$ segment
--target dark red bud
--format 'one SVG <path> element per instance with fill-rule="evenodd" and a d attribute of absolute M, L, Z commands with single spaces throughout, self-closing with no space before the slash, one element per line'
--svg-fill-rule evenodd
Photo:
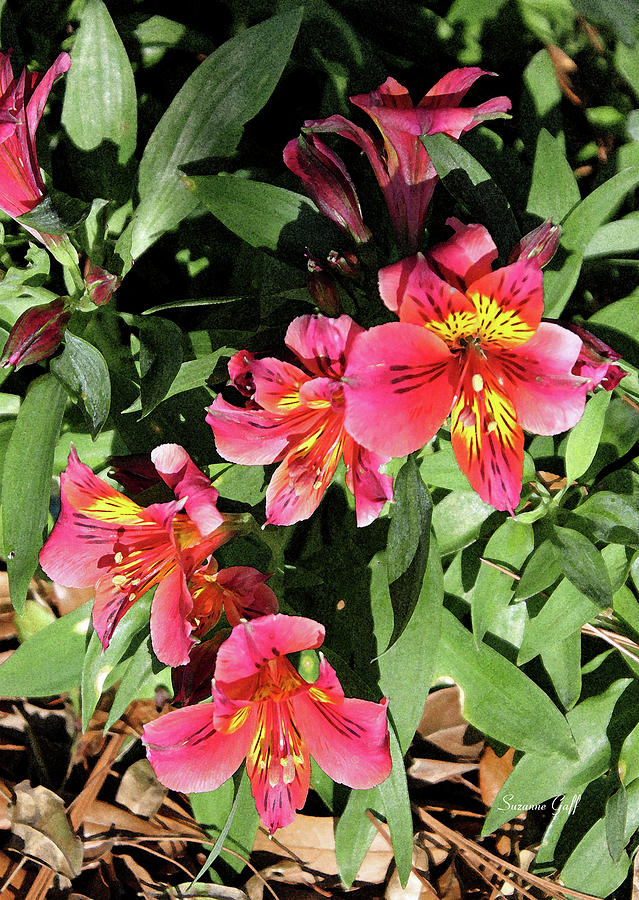
<path fill-rule="evenodd" d="M 0 363 L 3 367 L 14 366 L 18 369 L 25 365 L 36 363 L 51 356 L 60 344 L 72 311 L 66 305 L 65 298 L 58 298 L 49 303 L 34 307 L 24 312 L 17 320 L 10 333 L 1 358 Z"/>

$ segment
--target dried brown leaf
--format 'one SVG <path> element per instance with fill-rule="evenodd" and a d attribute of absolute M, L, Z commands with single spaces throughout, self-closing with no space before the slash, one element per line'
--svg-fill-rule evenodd
<path fill-rule="evenodd" d="M 465 774 L 478 768 L 478 764 L 474 762 L 459 762 L 416 757 L 410 761 L 406 772 L 412 779 L 431 784 L 437 784 L 448 780 L 457 776 Z"/>
<path fill-rule="evenodd" d="M 420 723 L 417 730 L 418 735 L 453 756 L 469 760 L 477 760 L 484 744 L 483 739 L 477 740 L 477 734 L 465 721 L 462 714 L 459 688 L 454 685 L 431 692 L 427 699 Z"/>
<path fill-rule="evenodd" d="M 253 849 L 254 852 L 260 851 L 276 854 L 282 853 L 290 858 L 316 872 L 337 876 L 339 872 L 335 852 L 334 829 L 334 820 L 330 817 L 317 817 L 298 815 L 292 824 L 278 830 L 274 838 L 269 838 L 262 830 L 258 831 Z M 376 835 L 357 875 L 356 880 L 376 884 L 384 882 L 389 865 L 393 858 L 392 848 L 380 834 Z"/>
<path fill-rule="evenodd" d="M 482 754 L 479 765 L 479 783 L 482 800 L 488 808 L 492 806 L 500 792 L 507 778 L 513 770 L 513 762 L 514 751 L 511 747 L 501 758 L 497 756 L 491 747 L 487 745 Z"/>
<path fill-rule="evenodd" d="M 135 814 L 148 818 L 154 815 L 160 808 L 168 791 L 164 786 L 159 783 L 151 766 L 147 759 L 143 758 L 132 764 L 123 774 L 114 800 Z"/>
<path fill-rule="evenodd" d="M 66 815 L 62 799 L 44 786 L 32 787 L 27 780 L 15 785 L 15 802 L 8 806 L 12 833 L 23 844 L 19 847 L 27 855 L 43 863 L 51 869 L 71 879 L 80 873 L 82 867 L 83 853 L 82 841 L 74 834 Z"/>

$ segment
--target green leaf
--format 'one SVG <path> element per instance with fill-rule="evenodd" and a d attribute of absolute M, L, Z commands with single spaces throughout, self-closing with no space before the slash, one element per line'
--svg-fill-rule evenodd
<path fill-rule="evenodd" d="M 71 197 L 61 191 L 50 187 L 41 202 L 29 212 L 17 217 L 17 221 L 44 234 L 63 234 L 74 230 L 85 220 L 91 209 L 91 203 Z"/>
<path fill-rule="evenodd" d="M 367 809 L 379 808 L 381 801 L 379 786 L 368 790 L 352 790 L 344 810 L 335 827 L 335 846 L 337 862 L 342 881 L 348 888 L 353 884 L 363 861 L 377 832 L 375 827 L 366 814 Z"/>
<path fill-rule="evenodd" d="M 80 402 L 88 421 L 93 439 L 97 437 L 103 426 L 109 413 L 111 400 L 111 385 L 108 367 L 100 351 L 91 344 L 67 330 L 65 334 L 65 349 L 62 355 L 53 360 L 50 365 L 51 370 L 60 380 L 71 394 Z"/>
<path fill-rule="evenodd" d="M 424 145 L 443 184 L 453 197 L 463 203 L 468 209 L 472 221 L 479 221 L 486 225 L 502 255 L 507 255 L 520 238 L 519 229 L 507 199 L 488 173 L 461 145 L 444 133 L 437 133 L 432 135 L 423 135 L 420 139 Z"/>
<path fill-rule="evenodd" d="M 491 833 L 518 814 L 515 805 L 531 806 L 540 804 L 563 793 L 567 802 L 573 794 L 579 795 L 587 784 L 604 774 L 610 765 L 611 755 L 609 724 L 613 711 L 621 696 L 631 683 L 629 679 L 620 679 L 598 694 L 581 702 L 566 714 L 566 719 L 574 737 L 578 755 L 571 757 L 554 752 L 548 754 L 528 753 L 522 757 L 504 784 L 487 817 L 482 832 L 483 836 Z"/>
<path fill-rule="evenodd" d="M 277 84 L 290 54 L 301 23 L 302 9 L 296 9 L 275 16 L 241 32 L 210 55 L 187 80 L 156 127 L 144 151 L 139 169 L 138 188 L 140 203 L 135 212 L 132 234 L 131 254 L 135 259 L 162 234 L 176 225 L 197 206 L 197 197 L 186 189 L 179 174 L 180 166 L 215 156 L 227 156 L 233 153 L 241 136 L 243 127 L 263 107 Z"/>
<path fill-rule="evenodd" d="M 546 601 L 540 612 L 526 623 L 524 634 L 517 659 L 518 665 L 523 665 L 547 648 L 559 643 L 581 628 L 584 623 L 593 619 L 600 611 L 600 607 L 578 590 L 568 579 L 564 578 Z"/>
<path fill-rule="evenodd" d="M 484 636 L 500 613 L 510 602 L 514 589 L 513 578 L 505 573 L 482 561 L 473 593 L 471 612 L 472 616 L 473 630 L 477 644 L 481 642 Z M 519 570 L 534 548 L 534 536 L 532 526 L 518 522 L 514 519 L 508 519 L 494 532 L 487 544 L 483 554 L 484 559 L 502 566 L 518 574 Z"/>
<path fill-rule="evenodd" d="M 220 360 L 226 357 L 230 357 L 236 351 L 227 347 L 221 347 L 215 352 L 193 360 L 189 360 L 181 364 L 174 379 L 162 400 L 167 400 L 176 395 L 204 387 Z M 142 410 L 141 398 L 139 399 L 126 409 L 131 412 Z"/>
<path fill-rule="evenodd" d="M 91 151 L 103 145 L 101 158 L 94 161 L 103 165 L 109 163 L 110 144 L 117 149 L 117 164 L 124 167 L 135 151 L 137 136 L 137 102 L 133 71 L 124 47 L 105 4 L 100 0 L 86 0 L 71 55 L 72 64 L 66 76 L 65 97 L 62 113 L 62 123 L 74 144 L 83 151 Z"/>
<path fill-rule="evenodd" d="M 612 589 L 609 575 L 600 553 L 585 536 L 571 529 L 553 525 L 551 540 L 557 552 L 557 561 L 561 569 L 574 586 L 589 599 L 600 607 L 605 608 L 612 605 Z"/>
<path fill-rule="evenodd" d="M 636 29 L 639 22 L 639 7 L 634 0 L 573 0 L 573 5 L 586 20 L 610 27 L 617 38 L 630 47 L 636 43 Z"/>
<path fill-rule="evenodd" d="M 625 835 L 628 807 L 628 800 L 626 790 L 622 784 L 619 788 L 606 802 L 605 821 L 605 827 L 607 847 L 611 857 L 617 863 L 621 858 L 625 845 Z"/>
<path fill-rule="evenodd" d="M 527 205 L 527 212 L 543 220 L 551 219 L 559 224 L 581 198 L 577 183 L 563 149 L 563 141 L 554 137 L 543 127 L 538 135 L 531 185 Z"/>
<path fill-rule="evenodd" d="M 419 468 L 422 479 L 426 484 L 451 490 L 472 490 L 466 477 L 461 470 L 450 445 L 448 445 L 433 453 L 425 454 L 420 463 Z"/>
<path fill-rule="evenodd" d="M 630 190 L 634 189 L 639 183 L 639 166 L 630 166 L 608 180 L 597 188 L 572 210 L 563 225 L 562 246 L 571 251 L 582 252 L 585 246 L 591 241 L 599 227 L 614 213 Z"/>
<path fill-rule="evenodd" d="M 484 503 L 474 491 L 453 491 L 441 500 L 434 508 L 432 518 L 432 524 L 442 556 L 447 555 L 468 545 L 478 538 L 483 522 L 495 512 L 494 508 Z"/>
<path fill-rule="evenodd" d="M 436 667 L 441 628 L 441 621 L 444 590 L 441 561 L 435 538 L 431 536 L 426 570 L 414 613 L 403 632 L 394 645 L 378 658 L 380 674 L 379 685 L 384 695 L 390 699 L 395 729 L 403 752 L 407 752 L 419 722 Z M 379 560 L 371 559 L 371 600 L 374 630 L 379 646 L 386 646 L 389 632 L 393 625 L 392 606 L 385 578 L 375 564 Z"/>
<path fill-rule="evenodd" d="M 405 887 L 411 872 L 413 848 L 413 823 L 404 762 L 401 750 L 396 735 L 391 727 L 390 731 L 390 747 L 392 762 L 391 774 L 378 786 L 389 828 L 397 868 L 401 884 Z"/>
<path fill-rule="evenodd" d="M 139 334 L 140 346 L 141 400 L 142 418 L 148 415 L 167 395 L 179 371 L 182 360 L 182 331 L 174 322 L 159 318 L 141 319 Z"/>
<path fill-rule="evenodd" d="M 118 624 L 107 648 L 103 651 L 101 642 L 96 632 L 91 635 L 84 658 L 81 683 L 82 717 L 82 730 L 86 730 L 102 692 L 105 681 L 130 648 L 135 644 L 130 655 L 134 653 L 140 641 L 136 641 L 136 636 L 143 630 L 147 634 L 152 595 L 150 591 L 146 596 L 135 602 Z"/>
<path fill-rule="evenodd" d="M 634 253 L 639 249 L 639 218 L 633 216 L 610 222 L 599 227 L 587 245 L 584 251 L 584 258 L 588 259 L 606 256 Z"/>
<path fill-rule="evenodd" d="M 253 247 L 261 249 L 299 261 L 303 259 L 304 247 L 310 247 L 317 255 L 326 256 L 340 239 L 336 230 L 309 199 L 302 195 L 270 184 L 253 181 L 237 176 L 226 175 L 186 176 L 185 184 L 212 214 L 216 216 L 226 227 Z"/>
<path fill-rule="evenodd" d="M 527 563 L 520 580 L 515 590 L 514 597 L 518 599 L 525 599 L 541 592 L 554 583 L 562 572 L 557 560 L 557 555 L 554 545 L 548 540 L 544 540 L 534 551 Z"/>
<path fill-rule="evenodd" d="M 224 843 L 225 847 L 239 855 L 240 859 L 222 850 L 222 859 L 238 873 L 244 868 L 244 861 L 249 859 L 259 824 L 259 818 L 252 795 L 249 780 L 245 770 L 242 773 L 236 797 L 237 805 L 234 817 Z M 229 779 L 221 787 L 214 791 L 189 795 L 194 817 L 215 841 L 224 828 L 234 802 L 235 788 L 233 779 Z"/>
<path fill-rule="evenodd" d="M 394 626 L 388 647 L 392 646 L 402 633 L 412 616 L 419 598 L 429 553 L 430 530 L 432 511 L 432 502 L 428 491 L 421 479 L 414 456 L 410 455 L 395 478 L 393 514 L 389 528 L 387 546 L 387 566 L 389 590 L 393 608 Z"/>
<path fill-rule="evenodd" d="M 130 658 L 128 666 L 122 675 L 104 726 L 104 733 L 108 732 L 113 725 L 125 712 L 131 702 L 140 697 L 141 690 L 147 681 L 164 670 L 169 671 L 157 658 L 152 650 L 150 635 L 141 641 Z M 170 673 L 167 679 L 170 685 Z"/>
<path fill-rule="evenodd" d="M 581 673 L 581 630 L 577 630 L 559 642 L 548 645 L 542 650 L 540 656 L 544 667 L 549 675 L 558 697 L 565 709 L 570 709 L 577 701 L 580 695 L 582 682 Z"/>
<path fill-rule="evenodd" d="M 612 543 L 620 543 L 639 548 L 639 509 L 636 503 L 617 492 L 601 490 L 594 493 L 582 504 L 574 510 L 574 514 L 585 518 L 592 527 L 593 536 L 597 539 Z"/>
<path fill-rule="evenodd" d="M 23 612 L 29 584 L 36 568 L 48 511 L 55 444 L 58 438 L 67 397 L 64 388 L 52 374 L 47 374 L 32 382 L 21 405 L 5 456 L 2 484 L 2 534 L 6 553 L 10 595 L 14 607 L 19 614 Z"/>
<path fill-rule="evenodd" d="M 583 257 L 582 253 L 574 253 L 567 256 L 561 267 L 557 269 L 545 268 L 543 277 L 545 316 L 549 318 L 556 318 L 562 313 L 576 286 L 582 267 Z"/>
<path fill-rule="evenodd" d="M 608 897 L 619 887 L 626 878 L 629 868 L 629 858 L 623 850 L 619 859 L 614 862 L 608 851 L 605 820 L 599 819 L 588 831 L 572 852 L 561 871 L 562 882 L 573 889 L 587 891 L 591 896 Z"/>
<path fill-rule="evenodd" d="M 444 609 L 439 657 L 437 668 L 439 674 L 451 676 L 464 692 L 464 716 L 468 721 L 486 734 L 509 746 L 542 754 L 556 753 L 570 758 L 574 753 L 574 743 L 566 720 L 545 693 L 518 668 L 486 644 L 476 647 L 473 637 L 448 610 Z"/>
<path fill-rule="evenodd" d="M 568 485 L 580 478 L 587 470 L 594 459 L 600 440 L 611 395 L 610 391 L 599 391 L 592 396 L 587 403 L 581 420 L 573 427 L 568 436 L 565 457 L 566 477 Z"/>
<path fill-rule="evenodd" d="M 53 696 L 70 691 L 80 685 L 82 668 L 88 630 L 91 626 L 92 600 L 56 620 L 23 643 L 0 667 L 0 697 L 40 697 Z"/>

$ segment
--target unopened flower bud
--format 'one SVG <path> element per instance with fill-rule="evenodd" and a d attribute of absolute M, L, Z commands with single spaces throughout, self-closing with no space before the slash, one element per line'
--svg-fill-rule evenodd
<path fill-rule="evenodd" d="M 314 134 L 301 134 L 298 138 L 291 140 L 285 147 L 283 156 L 286 166 L 303 181 L 306 191 L 323 215 L 335 222 L 341 229 L 348 232 L 358 244 L 370 240 L 371 233 L 364 223 L 359 202 L 355 188 L 341 158 Z"/>
<path fill-rule="evenodd" d="M 579 336 L 582 341 L 582 347 L 571 373 L 588 379 L 586 390 L 592 390 L 598 386 L 610 391 L 616 388 L 623 377 L 627 374 L 625 370 L 613 363 L 621 358 L 620 354 L 587 330 L 577 325 L 569 324 L 564 326 Z"/>
<path fill-rule="evenodd" d="M 30 308 L 18 318 L 8 337 L 0 362 L 3 367 L 14 366 L 18 369 L 25 365 L 36 363 L 51 356 L 59 346 L 72 311 L 66 304 L 65 298 L 60 297 L 49 303 Z"/>
<path fill-rule="evenodd" d="M 84 269 L 84 283 L 88 294 L 93 303 L 99 306 L 104 305 L 109 302 L 113 294 L 121 284 L 121 279 L 109 272 L 105 269 L 95 264 L 87 257 Z"/>
<path fill-rule="evenodd" d="M 550 219 L 525 235 L 524 235 L 511 252 L 509 259 L 509 263 L 525 259 L 532 259 L 542 268 L 552 259 L 559 245 L 561 234 L 561 229 L 559 225 L 554 225 Z"/>
<path fill-rule="evenodd" d="M 330 316 L 335 316 L 339 314 L 341 307 L 338 290 L 334 280 L 328 272 L 322 271 L 314 272 L 309 275 L 308 286 L 309 291 L 319 309 L 323 312 Z"/>

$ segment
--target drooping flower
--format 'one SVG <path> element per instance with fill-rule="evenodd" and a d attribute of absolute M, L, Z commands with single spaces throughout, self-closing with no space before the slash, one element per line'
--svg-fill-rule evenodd
<path fill-rule="evenodd" d="M 220 617 L 223 609 L 229 624 L 233 626 L 239 624 L 241 619 L 250 619 L 260 616 L 277 612 L 278 602 L 275 594 L 265 582 L 270 576 L 262 573 L 252 567 L 244 566 L 236 566 L 219 569 L 216 559 L 211 559 L 209 565 L 196 570 L 188 581 L 189 590 L 193 598 L 195 615 L 197 619 L 196 636 L 203 636 L 216 624 Z"/>
<path fill-rule="evenodd" d="M 60 297 L 48 303 L 32 307 L 18 317 L 9 335 L 0 359 L 1 367 L 15 366 L 17 370 L 25 365 L 33 364 L 49 357 L 55 352 L 61 341 L 72 312 L 67 299 Z"/>
<path fill-rule="evenodd" d="M 16 81 L 14 76 L 9 54 L 0 53 L 0 208 L 14 219 L 35 208 L 42 200 L 47 192 L 41 176 L 36 154 L 36 131 L 55 79 L 68 70 L 71 62 L 69 54 L 63 52 L 57 58 L 46 74 L 28 72 L 25 68 Z M 27 228 L 38 239 L 56 241 L 56 236 L 44 235 L 32 228 Z"/>
<path fill-rule="evenodd" d="M 543 310 L 542 274 L 536 259 L 521 259 L 493 272 L 490 267 L 498 252 L 485 227 L 450 219 L 455 235 L 429 252 L 428 259 L 420 254 L 380 270 L 379 289 L 386 306 L 399 316 L 400 321 L 375 327 L 354 339 L 344 379 L 346 429 L 362 444 L 379 453 L 400 457 L 421 447 L 434 436 L 450 413 L 452 445 L 459 465 L 481 498 L 498 509 L 514 511 L 521 493 L 524 430 L 550 436 L 574 426 L 584 411 L 586 380 L 571 373 L 583 345 L 577 335 L 555 324 L 540 321 Z"/>
<path fill-rule="evenodd" d="M 290 823 L 306 800 L 310 778 L 310 756 L 335 781 L 356 788 L 370 788 L 387 778 L 391 768 L 386 712 L 387 700 L 378 703 L 357 699 L 346 699 L 334 670 L 322 656 L 316 683 L 307 683 L 295 669 L 286 654 L 319 647 L 325 638 L 323 626 L 307 618 L 271 614 L 236 626 L 217 652 L 213 686 L 213 702 L 184 707 L 145 725 L 143 738 L 150 761 L 159 780 L 171 789 L 187 792 L 213 791 L 228 779 L 246 757 L 247 770 L 260 819 L 271 832 Z"/>
<path fill-rule="evenodd" d="M 350 97 L 351 102 L 362 109 L 373 119 L 383 138 L 383 147 L 379 146 L 366 131 L 339 114 L 326 119 L 306 122 L 304 132 L 309 135 L 328 132 L 340 134 L 357 144 L 368 158 L 386 201 L 396 238 L 402 250 L 411 253 L 419 247 L 428 208 L 437 179 L 437 174 L 428 154 L 420 140 L 420 136 L 443 132 L 455 139 L 485 120 L 504 117 L 511 106 L 510 100 L 501 95 L 475 107 L 459 107 L 460 102 L 476 80 L 483 75 L 495 74 L 476 67 L 454 69 L 437 82 L 415 107 L 412 102 L 408 91 L 393 78 L 389 78 L 373 92 Z"/>
<path fill-rule="evenodd" d="M 50 536 L 40 554 L 40 563 L 46 574 L 62 585 L 73 587 L 95 586 L 93 624 L 104 648 L 108 646 L 118 623 L 136 600 L 156 585 L 150 616 L 151 639 L 155 653 L 161 661 L 173 666 L 185 663 L 194 640 L 191 635 L 196 627 L 194 604 L 187 582 L 208 559 L 211 553 L 237 532 L 240 523 L 232 516 L 224 516 L 216 509 L 217 492 L 181 446 L 165 443 L 152 451 L 152 461 L 158 473 L 175 494 L 176 500 L 142 507 L 100 479 L 80 460 L 72 446 L 67 468 L 61 476 L 61 511 Z"/>
<path fill-rule="evenodd" d="M 287 143 L 283 155 L 286 166 L 303 181 L 307 192 L 320 211 L 351 236 L 356 243 L 364 243 L 370 239 L 371 233 L 364 223 L 359 202 L 355 188 L 342 160 L 326 144 L 313 134 L 303 134 Z"/>
<path fill-rule="evenodd" d="M 582 346 L 576 362 L 572 370 L 574 374 L 588 379 L 586 386 L 587 390 L 594 390 L 595 387 L 600 386 L 608 391 L 614 390 L 618 385 L 627 372 L 619 366 L 615 365 L 616 360 L 621 359 L 621 355 L 607 344 L 583 327 L 573 324 L 565 326 L 582 340 Z"/>
<path fill-rule="evenodd" d="M 392 479 L 378 471 L 386 459 L 361 447 L 345 429 L 342 376 L 354 337 L 363 330 L 346 314 L 336 319 L 307 315 L 296 318 L 288 328 L 285 340 L 288 347 L 298 358 L 303 368 L 273 358 L 257 359 L 248 351 L 240 351 L 229 362 L 229 373 L 235 386 L 251 398 L 245 408 L 233 406 L 218 395 L 208 411 L 207 421 L 213 429 L 218 453 L 227 460 L 245 464 L 281 463 L 273 475 L 266 496 L 267 523 L 286 525 L 308 518 L 318 506 L 342 456 L 347 467 L 346 484 L 355 497 L 358 525 L 366 525 L 377 517 L 384 503 L 392 497 Z"/>

